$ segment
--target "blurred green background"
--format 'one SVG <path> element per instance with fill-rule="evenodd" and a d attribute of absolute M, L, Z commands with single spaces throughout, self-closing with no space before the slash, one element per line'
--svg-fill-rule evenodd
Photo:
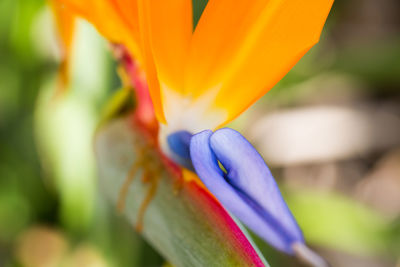
<path fill-rule="evenodd" d="M 303 229 L 308 242 L 335 266 L 394 266 L 399 263 L 400 251 L 400 23 L 398 0 L 336 0 L 319 45 L 313 48 L 279 84 L 232 125 L 243 132 L 260 150 L 284 190 L 290 206 Z M 0 0 L 0 266 L 161 266 L 164 262 L 108 204 L 99 193 L 91 141 L 103 107 L 107 100 L 120 85 L 108 45 L 87 23 L 79 22 L 74 63 L 70 88 L 64 98 L 53 102 L 59 56 L 51 15 L 43 0 Z M 273 250 L 257 239 L 261 249 L 272 266 L 298 266 L 297 262 Z"/>

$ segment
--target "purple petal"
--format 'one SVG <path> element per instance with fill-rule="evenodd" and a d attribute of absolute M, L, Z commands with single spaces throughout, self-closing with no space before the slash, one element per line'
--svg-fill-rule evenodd
<path fill-rule="evenodd" d="M 197 173 L 206 186 L 225 207 L 247 225 L 252 230 L 272 245 L 286 253 L 293 254 L 292 245 L 297 242 L 304 242 L 301 232 L 283 199 L 275 182 L 268 168 L 262 158 L 249 142 L 236 131 L 226 128 L 213 133 L 208 130 L 195 135 L 191 138 L 190 151 L 193 165 Z M 227 171 L 226 175 L 217 164 L 219 160 Z"/>

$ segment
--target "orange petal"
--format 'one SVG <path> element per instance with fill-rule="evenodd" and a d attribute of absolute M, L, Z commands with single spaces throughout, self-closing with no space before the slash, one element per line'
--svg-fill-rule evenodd
<path fill-rule="evenodd" d="M 143 12 L 139 12 L 139 1 L 133 0 L 53 0 L 56 4 L 85 19 L 92 23 L 105 38 L 114 43 L 125 45 L 129 51 L 140 63 L 146 71 L 146 75 L 148 82 L 156 115 L 161 122 L 165 122 L 156 70 L 153 60 L 152 49 L 151 51 L 148 25 Z"/>
<path fill-rule="evenodd" d="M 139 22 L 138 5 L 137 0 L 108 0 L 113 2 L 120 16 L 122 21 L 129 27 L 131 35 L 130 37 L 132 38 L 137 52 L 133 53 L 133 56 L 140 62 L 142 62 L 141 55 L 140 42 Z"/>
<path fill-rule="evenodd" d="M 185 63 L 188 51 L 189 43 L 192 33 L 192 11 L 191 0 L 179 0 L 171 1 L 157 0 L 151 1 L 143 0 L 139 0 L 139 22 L 141 37 L 141 45 L 144 54 L 146 74 L 149 84 L 150 92 L 157 117 L 161 122 L 165 122 L 163 110 L 163 99 L 168 97 L 168 90 L 171 89 L 179 92 L 183 90 L 183 79 Z"/>
<path fill-rule="evenodd" d="M 69 9 L 78 16 L 82 17 L 92 23 L 105 38 L 111 41 L 119 44 L 123 44 L 128 48 L 130 52 L 136 56 L 139 56 L 139 49 L 132 29 L 129 24 L 120 13 L 121 7 L 117 6 L 113 0 L 54 0 L 55 2 L 64 7 Z"/>
<path fill-rule="evenodd" d="M 62 61 L 61 65 L 59 69 L 59 75 L 61 82 L 61 88 L 64 90 L 69 80 L 69 68 L 71 52 L 73 40 L 74 31 L 75 27 L 75 17 L 69 10 L 64 8 L 59 5 L 55 4 L 54 0 L 49 2 L 52 9 L 54 16 L 59 35 L 60 41 L 60 45 L 62 52 Z"/>
<path fill-rule="evenodd" d="M 51 6 L 55 19 L 56 25 L 59 31 L 59 35 L 62 43 L 63 49 L 63 53 L 66 53 L 70 51 L 72 44 L 75 25 L 75 16 L 67 9 L 66 9 L 59 5 L 55 4 L 55 2 L 54 1 L 50 1 Z"/>
<path fill-rule="evenodd" d="M 160 89 L 156 68 L 153 59 L 153 54 L 150 45 L 150 32 L 146 10 L 146 1 L 138 0 L 138 19 L 139 23 L 140 43 L 141 51 L 143 58 L 143 66 L 145 70 L 148 85 L 150 94 L 153 104 L 154 111 L 158 120 L 163 123 L 165 123 L 165 118 L 164 113 L 162 107 L 162 103 Z"/>
<path fill-rule="evenodd" d="M 137 0 L 111 0 L 109 1 L 113 2 L 116 7 L 118 12 L 122 17 L 123 21 L 129 26 L 132 32 L 134 40 L 135 39 L 139 44 L 139 32 L 138 11 L 138 7 Z"/>
<path fill-rule="evenodd" d="M 216 90 L 216 96 L 213 102 L 214 107 L 228 112 L 227 122 L 235 117 L 275 85 L 292 67 L 319 39 L 320 33 L 334 0 L 256 0 L 252 1 L 210 0 L 196 28 L 192 41 L 186 80 L 186 90 L 192 90 L 196 96 L 204 95 L 205 91 Z"/>
<path fill-rule="evenodd" d="M 172 89 L 180 91 L 183 89 L 183 81 L 184 69 L 187 57 L 189 44 L 192 34 L 192 0 L 176 0 L 172 1 L 158 0 L 146 1 L 146 5 L 150 35 L 150 40 L 154 58 L 160 80 Z"/>

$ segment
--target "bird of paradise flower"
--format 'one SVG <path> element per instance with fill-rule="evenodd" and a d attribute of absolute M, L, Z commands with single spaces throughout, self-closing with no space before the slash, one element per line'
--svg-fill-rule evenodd
<path fill-rule="evenodd" d="M 231 129 L 222 127 L 235 118 L 276 84 L 319 39 L 323 27 L 334 0 L 257 0 L 251 1 L 209 0 L 197 24 L 193 26 L 192 0 L 155 1 L 137 0 L 52 0 L 67 58 L 70 50 L 71 36 L 75 16 L 83 17 L 93 24 L 117 49 L 119 57 L 136 88 L 138 97 L 137 119 L 145 129 L 157 134 L 158 145 L 166 156 L 179 165 L 188 180 L 195 172 L 205 186 L 219 201 L 224 207 L 275 248 L 289 254 L 299 254 L 318 267 L 325 263 L 305 246 L 303 235 L 280 193 L 279 189 L 262 157 L 241 134 Z M 63 73 L 65 78 L 67 61 L 65 61 Z"/>

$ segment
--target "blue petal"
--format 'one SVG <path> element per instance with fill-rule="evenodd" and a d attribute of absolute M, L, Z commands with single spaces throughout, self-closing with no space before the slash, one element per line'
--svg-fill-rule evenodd
<path fill-rule="evenodd" d="M 192 134 L 187 131 L 177 131 L 167 137 L 167 142 L 170 149 L 173 153 L 172 157 L 174 161 L 175 161 L 179 164 L 190 170 L 194 170 L 193 167 L 190 156 L 190 141 L 192 137 Z"/>
<path fill-rule="evenodd" d="M 195 135 L 191 138 L 190 151 L 193 165 L 200 178 L 206 186 L 225 207 L 242 221 L 251 229 L 265 240 L 278 249 L 293 255 L 293 243 L 304 242 L 302 234 L 290 211 L 285 203 L 273 178 L 268 168 L 260 155 L 244 137 L 234 130 L 226 128 L 215 132 L 205 131 Z M 227 171 L 226 175 L 217 164 L 219 160 Z"/>
<path fill-rule="evenodd" d="M 280 223 L 287 229 L 292 229 L 293 239 L 303 238 L 301 232 L 287 205 L 283 199 L 278 187 L 269 169 L 261 156 L 251 144 L 238 132 L 232 129 L 225 128 L 215 132 L 210 139 L 210 145 L 217 158 L 228 171 L 227 177 L 230 183 L 244 193 L 249 196 L 265 210 L 269 212 L 273 216 L 279 219 Z"/>

